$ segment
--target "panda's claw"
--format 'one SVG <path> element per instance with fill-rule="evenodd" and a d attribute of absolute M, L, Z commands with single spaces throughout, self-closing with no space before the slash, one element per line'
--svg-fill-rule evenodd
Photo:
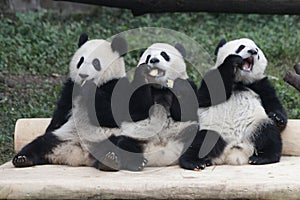
<path fill-rule="evenodd" d="M 106 171 L 118 171 L 120 168 L 120 164 L 119 159 L 115 152 L 108 152 L 104 157 L 101 163 L 100 163 L 98 168 L 101 170 Z"/>
<path fill-rule="evenodd" d="M 268 115 L 274 122 L 279 128 L 283 129 L 286 125 L 287 121 L 284 116 L 280 113 L 272 112 L 271 111 Z"/>
<path fill-rule="evenodd" d="M 210 164 L 204 159 L 195 158 L 194 160 L 183 160 L 183 158 L 180 162 L 180 165 L 182 168 L 191 170 L 198 171 L 202 170 L 206 168 L 207 164 Z"/>
<path fill-rule="evenodd" d="M 18 155 L 14 157 L 12 162 L 15 167 L 29 167 L 34 165 L 32 161 L 25 155 Z"/>

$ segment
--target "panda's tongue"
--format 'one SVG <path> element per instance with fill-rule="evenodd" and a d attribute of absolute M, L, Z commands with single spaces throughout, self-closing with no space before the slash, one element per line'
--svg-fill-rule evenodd
<path fill-rule="evenodd" d="M 251 57 L 248 58 L 243 60 L 242 70 L 248 72 L 250 72 L 252 69 L 253 58 Z"/>
<path fill-rule="evenodd" d="M 251 71 L 251 69 L 250 62 L 249 64 L 246 60 L 245 62 L 244 60 L 242 68 L 244 71 Z"/>

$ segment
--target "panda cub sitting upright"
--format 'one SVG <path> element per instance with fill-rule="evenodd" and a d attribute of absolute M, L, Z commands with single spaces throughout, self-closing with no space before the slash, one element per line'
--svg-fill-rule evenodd
<path fill-rule="evenodd" d="M 196 95 L 197 86 L 189 79 L 186 70 L 186 65 L 184 60 L 185 50 L 182 45 L 178 44 L 174 46 L 164 43 L 155 43 L 146 49 L 142 55 L 135 71 L 134 81 L 139 81 L 139 85 L 133 94 L 129 104 L 130 110 L 134 110 L 134 108 L 138 102 L 145 102 L 151 100 L 153 105 L 149 111 L 147 109 L 148 119 L 136 122 L 123 122 L 121 128 L 121 135 L 135 139 L 142 147 L 142 152 L 147 162 L 147 166 L 165 166 L 177 164 L 180 156 L 183 153 L 187 143 L 191 143 L 198 129 L 197 120 L 197 115 L 198 101 Z M 117 152 L 117 155 L 122 155 L 121 153 Z"/>
<path fill-rule="evenodd" d="M 275 90 L 264 73 L 267 64 L 267 60 L 264 54 L 258 46 L 250 39 L 243 38 L 231 41 L 226 43 L 224 39 L 220 41 L 215 53 L 217 56 L 215 67 L 204 75 L 201 85 L 198 91 L 199 104 L 198 115 L 200 129 L 192 144 L 180 158 L 180 166 L 187 169 L 202 169 L 211 164 L 222 164 L 239 165 L 247 163 L 257 165 L 279 162 L 282 149 L 281 132 L 285 127 L 287 123 L 287 115 L 275 92 Z"/>
<path fill-rule="evenodd" d="M 102 163 L 107 158 L 103 154 L 103 160 L 99 159 L 99 151 L 107 151 L 106 147 L 110 147 L 116 140 L 115 134 L 119 132 L 119 128 L 111 128 L 117 126 L 112 114 L 111 105 L 111 97 L 115 86 L 118 80 L 126 76 L 124 61 L 122 55 L 127 52 L 127 42 L 122 38 L 116 37 L 110 42 L 103 40 L 88 40 L 87 34 L 81 34 L 78 45 L 79 49 L 75 53 L 70 63 L 70 69 L 69 78 L 64 87 L 52 119 L 44 135 L 38 137 L 21 149 L 13 159 L 14 166 L 19 167 L 26 167 L 34 165 L 51 164 L 64 164 L 74 166 L 81 166 L 79 165 L 92 166 L 104 170 L 114 170 Z M 90 107 L 91 99 L 94 101 L 92 107 L 95 116 L 91 117 Z M 98 147 L 96 156 L 89 150 Z M 97 120 L 97 126 L 92 123 Z"/>

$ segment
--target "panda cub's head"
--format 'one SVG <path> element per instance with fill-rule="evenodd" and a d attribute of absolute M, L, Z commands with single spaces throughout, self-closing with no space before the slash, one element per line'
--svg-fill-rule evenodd
<path fill-rule="evenodd" d="M 90 40 L 88 42 L 88 37 L 86 34 L 82 34 L 79 39 L 78 45 L 79 49 L 75 53 L 70 63 L 70 77 L 76 84 L 83 85 L 87 81 L 92 81 L 98 86 L 99 86 L 113 79 L 117 79 L 125 76 L 125 66 L 124 61 L 122 56 L 127 52 L 127 43 L 123 38 L 117 37 L 114 38 L 111 43 L 105 40 L 98 39 Z"/>
<path fill-rule="evenodd" d="M 188 78 L 186 70 L 186 65 L 184 59 L 186 53 L 184 47 L 178 43 L 174 46 L 164 43 L 154 43 L 145 50 L 140 59 L 138 65 L 145 63 L 150 67 L 149 72 L 146 76 L 146 79 L 150 79 L 159 84 L 166 86 L 168 79 L 173 81 L 178 78 L 184 79 Z"/>
<path fill-rule="evenodd" d="M 215 52 L 217 58 L 215 67 L 220 66 L 224 61 L 227 56 L 232 55 L 238 55 L 243 58 L 243 62 L 242 66 L 236 70 L 235 77 L 235 82 L 242 82 L 245 84 L 249 84 L 261 79 L 265 77 L 264 72 L 267 65 L 267 60 L 264 54 L 260 48 L 251 40 L 246 38 L 234 40 L 227 42 L 223 38 L 220 42 Z"/>

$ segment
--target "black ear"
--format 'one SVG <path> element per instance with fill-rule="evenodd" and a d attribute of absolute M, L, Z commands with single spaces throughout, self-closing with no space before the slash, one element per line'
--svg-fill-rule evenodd
<path fill-rule="evenodd" d="M 147 49 L 143 49 L 140 51 L 140 55 L 138 56 L 142 57 L 142 56 L 146 50 Z"/>
<path fill-rule="evenodd" d="M 78 48 L 80 48 L 84 43 L 88 41 L 88 35 L 86 33 L 82 33 L 80 36 L 78 43 Z"/>
<path fill-rule="evenodd" d="M 221 48 L 225 43 L 226 45 L 226 40 L 223 38 L 222 38 L 219 43 L 215 50 L 214 54 L 217 55 L 219 50 L 219 48 Z"/>
<path fill-rule="evenodd" d="M 184 47 L 184 46 L 179 43 L 177 43 L 174 47 L 181 53 L 184 58 L 186 55 L 186 51 Z"/>
<path fill-rule="evenodd" d="M 127 52 L 128 50 L 128 46 L 126 40 L 124 38 L 120 37 L 116 36 L 118 37 L 116 37 L 112 40 L 111 47 L 113 51 L 117 51 L 118 52 L 120 56 L 124 56 Z"/>

